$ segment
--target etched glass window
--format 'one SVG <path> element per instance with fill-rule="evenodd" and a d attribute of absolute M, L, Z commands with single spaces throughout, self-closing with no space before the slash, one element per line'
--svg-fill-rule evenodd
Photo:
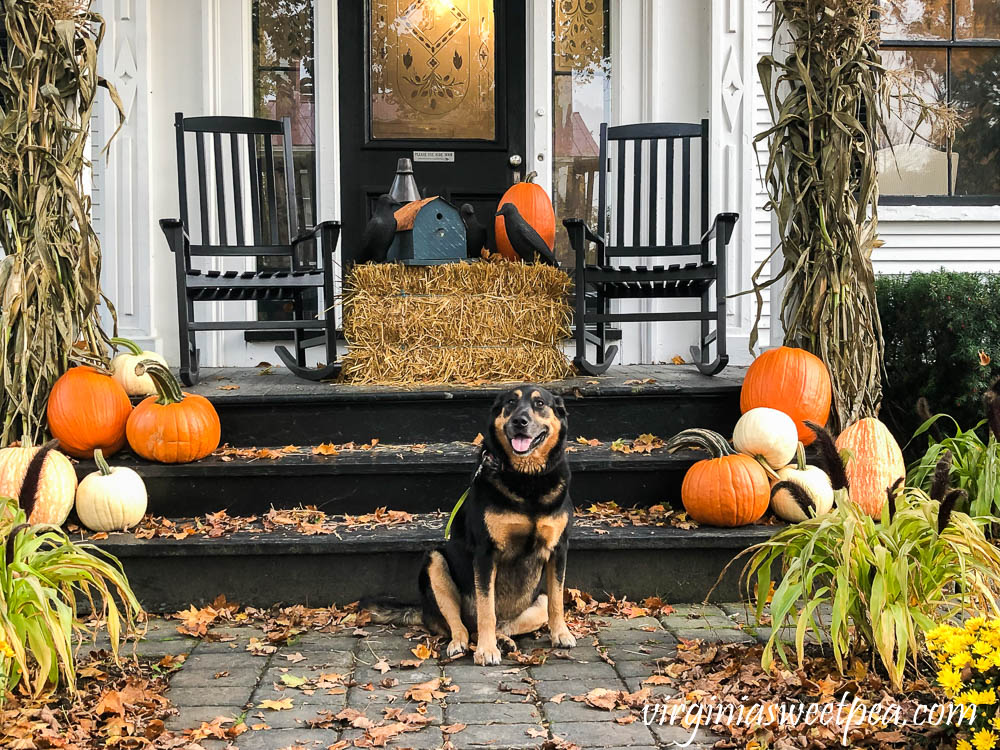
<path fill-rule="evenodd" d="M 496 136 L 495 36 L 493 0 L 371 0 L 370 34 L 371 40 L 371 136 L 376 139 L 461 139 L 494 140 Z"/>

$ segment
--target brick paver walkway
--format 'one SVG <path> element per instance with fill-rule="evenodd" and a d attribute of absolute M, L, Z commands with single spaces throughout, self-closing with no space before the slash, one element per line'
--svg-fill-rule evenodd
<path fill-rule="evenodd" d="M 637 692 L 645 679 L 660 671 L 675 657 L 678 638 L 747 643 L 769 634 L 739 627 L 747 619 L 743 605 L 703 606 L 680 605 L 671 615 L 627 620 L 596 617 L 597 635 L 579 637 L 577 648 L 550 653 L 543 664 L 525 666 L 507 657 L 500 667 L 476 667 L 470 655 L 448 662 L 428 659 L 415 668 L 402 668 L 400 661 L 414 658 L 411 651 L 419 642 L 405 638 L 405 629 L 369 625 L 364 634 L 308 632 L 264 657 L 247 650 L 252 638 L 262 638 L 264 633 L 252 627 L 216 628 L 213 632 L 223 640 L 196 641 L 177 634 L 174 622 L 154 620 L 146 637 L 137 652 L 147 656 L 188 653 L 184 666 L 172 676 L 167 695 L 178 710 L 166 727 L 180 732 L 220 716 L 244 719 L 246 725 L 262 727 L 242 734 L 234 743 L 244 750 L 324 749 L 344 739 L 352 744 L 364 731 L 352 728 L 313 728 L 308 722 L 337 714 L 346 707 L 357 709 L 377 724 L 383 722 L 388 706 L 412 713 L 420 705 L 404 696 L 411 685 L 445 677 L 459 690 L 425 704 L 430 723 L 418 731 L 402 733 L 389 740 L 389 748 L 438 748 L 448 739 L 455 748 L 536 748 L 555 736 L 585 748 L 640 748 L 671 747 L 674 740 L 687 741 L 689 732 L 678 727 L 616 722 L 628 712 L 599 710 L 571 698 L 597 688 Z M 346 689 L 299 689 L 291 685 L 330 674 L 342 675 Z M 546 634 L 537 639 L 518 639 L 521 652 L 529 655 L 534 647 L 550 649 Z M 282 711 L 261 707 L 261 703 L 291 698 L 291 708 Z M 702 732 L 691 748 L 708 748 L 718 739 Z M 465 729 L 445 735 L 440 728 L 464 723 Z M 222 741 L 204 741 L 205 748 L 224 748 Z M 653 685 L 653 695 L 669 689 Z"/>

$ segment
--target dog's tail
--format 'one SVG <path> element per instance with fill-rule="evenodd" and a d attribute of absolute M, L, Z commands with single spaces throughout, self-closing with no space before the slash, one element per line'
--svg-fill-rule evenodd
<path fill-rule="evenodd" d="M 362 600 L 359 605 L 360 609 L 368 613 L 373 623 L 383 625 L 418 626 L 423 624 L 422 612 L 420 606 L 406 606 L 397 601 L 386 599 L 380 600 Z"/>

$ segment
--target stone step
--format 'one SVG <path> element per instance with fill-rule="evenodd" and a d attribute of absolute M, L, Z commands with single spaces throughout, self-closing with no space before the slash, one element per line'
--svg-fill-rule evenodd
<path fill-rule="evenodd" d="M 268 607 L 277 603 L 299 603 L 316 606 L 387 597 L 412 604 L 418 600 L 417 573 L 424 553 L 443 542 L 444 514 L 417 515 L 406 524 L 345 527 L 333 534 L 307 535 L 297 531 L 241 531 L 216 538 L 196 534 L 182 539 L 166 538 L 140 539 L 131 533 L 112 534 L 93 543 L 120 559 L 141 601 L 152 611 L 170 611 L 211 602 L 219 593 L 244 605 Z M 777 530 L 774 526 L 753 526 L 734 529 L 595 525 L 580 525 L 572 529 L 567 585 L 602 597 L 609 593 L 635 600 L 656 594 L 669 602 L 703 602 L 726 565 L 749 546 L 766 540 Z M 742 565 L 736 564 L 712 595 L 717 601 L 738 597 L 737 575 Z"/>

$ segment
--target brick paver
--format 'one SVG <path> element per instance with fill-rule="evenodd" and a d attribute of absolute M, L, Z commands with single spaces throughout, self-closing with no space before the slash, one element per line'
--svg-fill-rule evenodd
<path fill-rule="evenodd" d="M 532 654 L 532 649 L 545 648 L 545 663 L 521 664 L 509 657 L 498 667 L 478 667 L 469 655 L 450 662 L 427 659 L 417 668 L 402 668 L 400 661 L 414 658 L 410 650 L 417 644 L 404 636 L 405 630 L 379 626 L 366 626 L 365 635 L 306 633 L 269 655 L 259 656 L 247 650 L 251 638 L 263 638 L 263 632 L 251 627 L 221 628 L 211 632 L 222 640 L 196 640 L 180 636 L 171 622 L 154 619 L 136 652 L 148 656 L 188 653 L 184 666 L 172 676 L 167 694 L 178 712 L 167 721 L 167 728 L 178 733 L 219 716 L 242 718 L 250 729 L 232 743 L 242 750 L 280 750 L 291 747 L 321 750 L 344 740 L 352 748 L 364 729 L 334 723 L 334 729 L 315 726 L 346 708 L 359 711 L 376 724 L 386 721 L 386 712 L 421 713 L 428 722 L 423 728 L 397 735 L 387 743 L 389 748 L 438 748 L 448 742 L 457 750 L 468 748 L 535 748 L 557 737 L 585 748 L 668 748 L 690 736 L 684 729 L 667 725 L 646 726 L 641 719 L 631 720 L 629 711 L 603 711 L 572 699 L 595 688 L 635 691 L 676 657 L 677 640 L 750 641 L 768 636 L 747 626 L 747 611 L 740 605 L 704 606 L 680 605 L 671 615 L 623 620 L 603 617 L 593 618 L 598 633 L 578 638 L 579 645 L 571 650 L 551 651 L 546 636 L 518 640 L 522 654 Z M 421 704 L 405 697 L 410 686 L 440 677 L 459 689 L 440 700 Z M 295 687 L 302 679 L 313 680 L 323 675 L 342 675 L 346 687 L 332 690 Z M 718 739 L 703 731 L 690 748 L 709 748 Z M 291 709 L 272 711 L 264 701 L 278 701 L 291 698 Z M 670 695 L 669 687 L 653 686 L 654 695 Z M 375 667 L 383 659 L 392 666 L 387 673 Z M 465 725 L 459 732 L 443 733 L 456 725 Z"/>

